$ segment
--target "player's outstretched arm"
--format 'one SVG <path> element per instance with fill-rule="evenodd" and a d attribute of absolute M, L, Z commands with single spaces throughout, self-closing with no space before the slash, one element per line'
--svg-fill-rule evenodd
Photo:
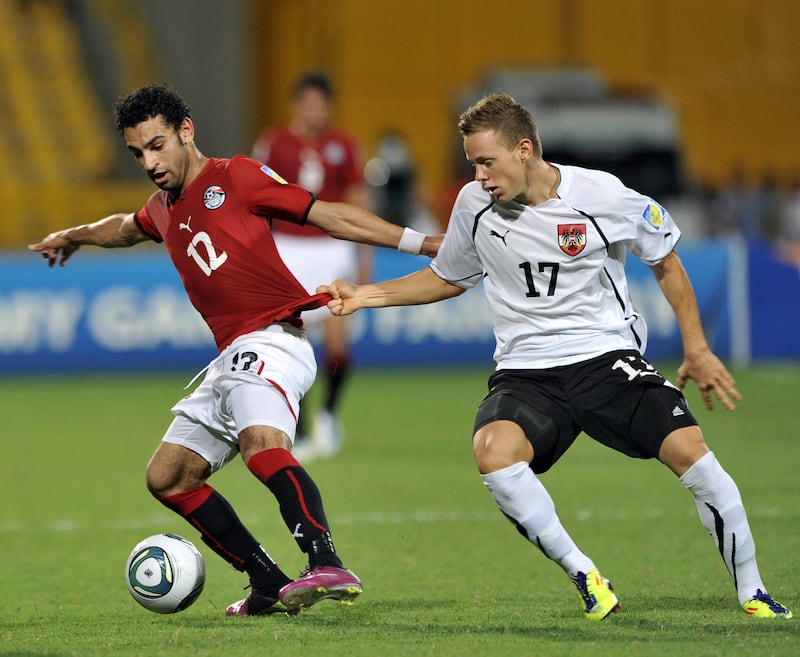
<path fill-rule="evenodd" d="M 438 276 L 429 267 L 406 276 L 381 283 L 360 285 L 340 280 L 335 281 L 329 285 L 325 285 L 317 287 L 317 293 L 329 293 L 334 298 L 327 305 L 333 315 L 342 316 L 351 314 L 362 308 L 374 308 L 392 306 L 421 305 L 434 302 L 459 295 L 466 290 L 444 280 Z"/>
<path fill-rule="evenodd" d="M 677 384 L 682 389 L 690 379 L 695 381 L 699 388 L 705 405 L 711 411 L 714 407 L 713 394 L 727 410 L 735 410 L 735 401 L 741 400 L 741 396 L 736 386 L 735 380 L 721 361 L 711 350 L 705 337 L 695 296 L 688 276 L 676 252 L 672 251 L 665 259 L 651 268 L 654 273 L 662 291 L 676 315 L 683 342 L 684 360 L 679 368 Z"/>
<path fill-rule="evenodd" d="M 91 224 L 72 227 L 50 234 L 39 243 L 28 245 L 29 251 L 40 252 L 51 268 L 58 262 L 61 266 L 65 265 L 70 256 L 83 245 L 93 245 L 107 248 L 126 247 L 150 239 L 147 235 L 139 229 L 133 218 L 133 214 L 118 213 L 107 217 Z"/>
<path fill-rule="evenodd" d="M 316 226 L 335 238 L 377 246 L 394 248 L 417 255 L 421 254 L 430 257 L 435 257 L 443 239 L 443 235 L 427 236 L 388 222 L 362 208 L 345 203 L 324 202 L 316 200 L 311 207 L 307 219 L 308 224 Z"/>

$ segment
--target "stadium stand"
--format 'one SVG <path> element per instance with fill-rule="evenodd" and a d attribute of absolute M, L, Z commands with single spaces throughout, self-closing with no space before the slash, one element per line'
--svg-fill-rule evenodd
<path fill-rule="evenodd" d="M 92 41 L 114 28 L 112 64 L 118 69 L 117 86 L 148 77 L 149 58 L 130 56 L 137 38 L 141 50 L 142 33 L 130 14 L 130 4 L 119 0 L 92 0 L 80 3 L 57 0 L 2 0 L 3 19 L 0 23 L 0 83 L 4 91 L 0 96 L 0 189 L 4 202 L 4 219 L 0 224 L 0 247 L 17 247 L 59 227 L 99 217 L 131 198 L 130 207 L 140 204 L 146 186 L 139 178 L 134 182 L 113 180 L 121 150 L 109 118 L 110 96 L 119 94 L 120 88 L 109 88 L 101 95 L 101 78 L 91 64 Z M 96 25 L 95 32 L 85 29 L 87 25 Z M 119 13 L 127 11 L 125 21 Z"/>

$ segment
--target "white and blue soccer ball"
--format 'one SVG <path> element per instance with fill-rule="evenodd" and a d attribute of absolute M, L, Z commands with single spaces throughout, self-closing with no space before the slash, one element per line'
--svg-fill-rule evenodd
<path fill-rule="evenodd" d="M 133 598 L 141 605 L 151 611 L 164 614 L 176 613 L 189 607 L 201 595 L 205 582 L 205 563 L 202 555 L 191 542 L 177 535 L 171 534 L 158 534 L 145 538 L 134 547 L 127 560 L 125 573 L 127 587 Z"/>

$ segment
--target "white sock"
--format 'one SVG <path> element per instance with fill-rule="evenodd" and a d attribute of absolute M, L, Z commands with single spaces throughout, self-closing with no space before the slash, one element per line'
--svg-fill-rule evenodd
<path fill-rule="evenodd" d="M 573 578 L 578 572 L 587 572 L 595 567 L 591 559 L 582 553 L 560 523 L 552 499 L 547 491 L 525 462 L 521 462 L 482 476 L 483 480 L 501 511 L 514 522 L 520 531 L 548 557 L 559 564 Z"/>
<path fill-rule="evenodd" d="M 756 552 L 754 540 L 751 533 L 739 491 L 734 481 L 724 470 L 714 456 L 713 452 L 709 452 L 692 465 L 679 480 L 692 492 L 702 522 L 714 540 L 727 567 L 734 581 L 740 604 L 752 598 L 757 589 L 766 590 L 760 576 L 755 557 Z"/>

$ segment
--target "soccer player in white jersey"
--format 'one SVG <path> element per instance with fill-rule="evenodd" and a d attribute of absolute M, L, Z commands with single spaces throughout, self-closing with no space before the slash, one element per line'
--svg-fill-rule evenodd
<path fill-rule="evenodd" d="M 756 563 L 755 546 L 738 488 L 711 452 L 680 390 L 691 378 L 699 385 L 706 407 L 713 409 L 713 394 L 728 411 L 740 397 L 733 378 L 706 343 L 691 285 L 675 249 L 681 234 L 668 212 L 657 202 L 630 189 L 610 173 L 545 162 L 535 122 L 529 112 L 506 93 L 489 95 L 464 112 L 458 121 L 466 155 L 475 172 L 475 180 L 464 186 L 455 202 L 443 244 L 429 267 L 397 280 L 358 286 L 340 280 L 317 290 L 334 295 L 328 306 L 335 315 L 347 315 L 361 308 L 423 304 L 453 297 L 482 282 L 496 334 L 495 369 L 475 420 L 473 446 L 477 466 L 498 507 L 541 552 L 562 567 L 578 588 L 589 620 L 601 620 L 620 609 L 613 587 L 562 526 L 551 498 L 537 476 L 551 468 L 582 431 L 608 447 L 637 458 L 657 458 L 675 473 L 694 497 L 701 520 L 715 542 L 734 581 L 739 602 L 746 613 L 754 617 L 791 618 L 791 612 L 768 595 Z M 675 387 L 645 359 L 646 323 L 631 302 L 623 266 L 627 251 L 650 266 L 677 319 L 685 351 Z"/>

